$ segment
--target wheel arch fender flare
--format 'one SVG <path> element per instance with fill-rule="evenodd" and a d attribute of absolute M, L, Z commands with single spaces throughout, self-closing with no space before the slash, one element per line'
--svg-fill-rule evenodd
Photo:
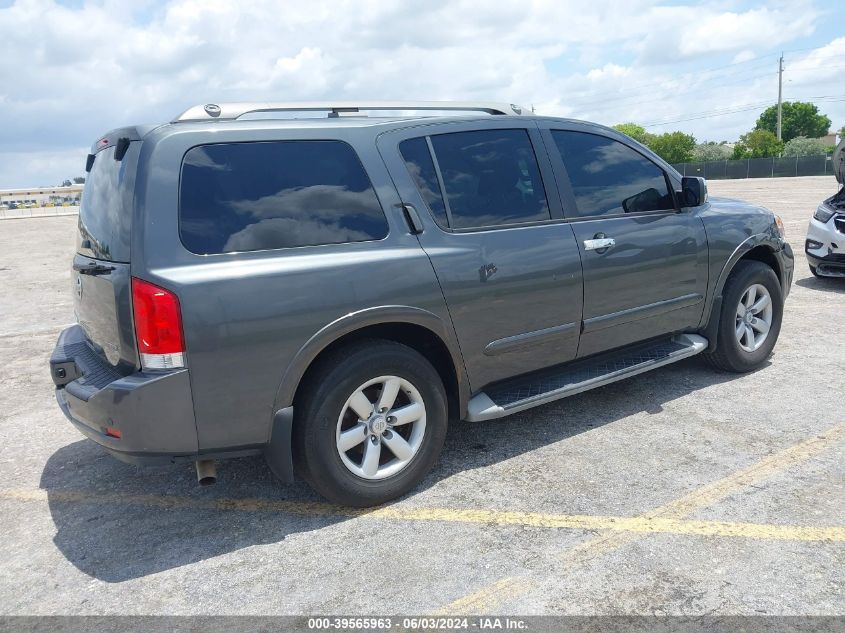
<path fill-rule="evenodd" d="M 718 325 L 722 302 L 722 295 L 726 281 L 736 266 L 748 253 L 761 246 L 767 248 L 772 255 L 780 250 L 781 246 L 777 240 L 769 233 L 758 233 L 748 237 L 736 247 L 723 265 L 713 289 L 711 296 L 710 304 L 704 312 L 705 321 L 702 325 L 702 332 L 709 342 L 708 350 L 716 349 Z M 776 256 L 772 259 L 778 268 L 774 271 L 780 280 L 783 272 L 780 268 L 780 264 Z"/>
<path fill-rule="evenodd" d="M 721 295 L 728 277 L 729 277 L 738 262 L 744 258 L 749 252 L 761 246 L 766 247 L 773 254 L 779 251 L 781 247 L 777 240 L 767 233 L 760 233 L 748 237 L 740 244 L 736 248 L 723 266 L 714 289 L 714 295 Z M 777 268 L 775 272 L 780 280 L 783 272 L 780 268 L 780 264 L 775 257 L 773 259 Z"/>
<path fill-rule="evenodd" d="M 458 391 L 457 395 L 461 413 L 465 412 L 469 397 L 469 383 L 461 354 L 451 325 L 435 314 L 422 308 L 399 305 L 387 305 L 368 308 L 347 314 L 327 324 L 314 334 L 299 350 L 284 371 L 277 392 L 273 410 L 277 411 L 293 404 L 294 397 L 303 377 L 315 359 L 329 346 L 344 337 L 373 325 L 409 324 L 423 327 L 440 339 L 448 351 L 457 379 Z"/>

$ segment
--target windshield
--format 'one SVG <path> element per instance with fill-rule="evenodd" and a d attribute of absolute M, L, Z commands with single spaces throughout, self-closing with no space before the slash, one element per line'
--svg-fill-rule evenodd
<path fill-rule="evenodd" d="M 129 262 L 130 232 L 136 168 L 141 142 L 132 142 L 121 161 L 114 160 L 116 146 L 112 146 L 97 153 L 84 187 L 79 214 L 79 229 L 77 239 L 77 252 L 94 258 L 118 262 Z"/>

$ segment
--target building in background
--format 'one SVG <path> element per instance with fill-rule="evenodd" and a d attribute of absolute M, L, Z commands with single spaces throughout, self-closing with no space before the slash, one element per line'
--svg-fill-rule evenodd
<path fill-rule="evenodd" d="M 0 190 L 0 208 L 10 209 L 21 208 L 33 208 L 57 206 L 78 206 L 80 201 L 84 185 L 79 184 L 63 187 L 50 187 L 9 190 Z"/>

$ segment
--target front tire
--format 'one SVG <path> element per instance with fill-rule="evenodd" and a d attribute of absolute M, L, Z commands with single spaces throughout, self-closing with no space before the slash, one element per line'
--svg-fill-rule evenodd
<path fill-rule="evenodd" d="M 381 504 L 408 492 L 428 473 L 440 453 L 447 429 L 447 401 L 444 387 L 438 373 L 422 355 L 405 345 L 386 340 L 366 340 L 342 348 L 319 361 L 296 403 L 293 442 L 295 464 L 300 475 L 318 492 L 333 502 L 349 506 L 363 507 Z"/>
<path fill-rule="evenodd" d="M 773 270 L 762 262 L 746 260 L 739 262 L 731 273 L 725 285 L 717 332 L 717 345 L 715 351 L 704 355 L 710 364 L 721 370 L 737 373 L 749 372 L 758 368 L 768 359 L 777 340 L 781 326 L 783 311 L 783 296 L 779 281 Z"/>

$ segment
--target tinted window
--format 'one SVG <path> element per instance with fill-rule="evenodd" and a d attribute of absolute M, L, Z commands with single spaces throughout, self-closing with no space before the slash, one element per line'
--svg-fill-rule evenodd
<path fill-rule="evenodd" d="M 549 212 L 536 158 L 526 130 L 488 130 L 437 135 L 431 137 L 432 143 L 444 183 L 454 228 L 480 227 L 550 219 Z"/>
<path fill-rule="evenodd" d="M 131 142 L 121 161 L 114 160 L 115 146 L 109 147 L 97 153 L 90 171 L 87 175 L 79 212 L 78 224 L 77 251 L 85 255 L 100 259 L 122 262 L 130 262 L 130 234 L 135 177 L 141 142 Z"/>
<path fill-rule="evenodd" d="M 337 141 L 286 141 L 272 142 L 217 144 L 195 147 L 186 154 L 183 162 L 180 198 L 180 231 L 183 243 L 191 251 L 202 254 L 257 250 L 381 239 L 387 235 L 388 225 L 371 184 L 351 146 Z"/>
<path fill-rule="evenodd" d="M 563 160 L 573 188 L 579 216 L 586 216 L 674 209 L 674 201 L 669 191 L 663 170 L 639 153 L 625 145 L 606 137 L 587 133 L 563 131 L 551 131 Z"/>
<path fill-rule="evenodd" d="M 403 141 L 400 145 L 400 151 L 407 167 L 418 188 L 421 195 L 433 213 L 438 223 L 444 226 L 448 226 L 448 222 L 444 204 L 431 155 L 425 138 L 416 138 Z"/>

